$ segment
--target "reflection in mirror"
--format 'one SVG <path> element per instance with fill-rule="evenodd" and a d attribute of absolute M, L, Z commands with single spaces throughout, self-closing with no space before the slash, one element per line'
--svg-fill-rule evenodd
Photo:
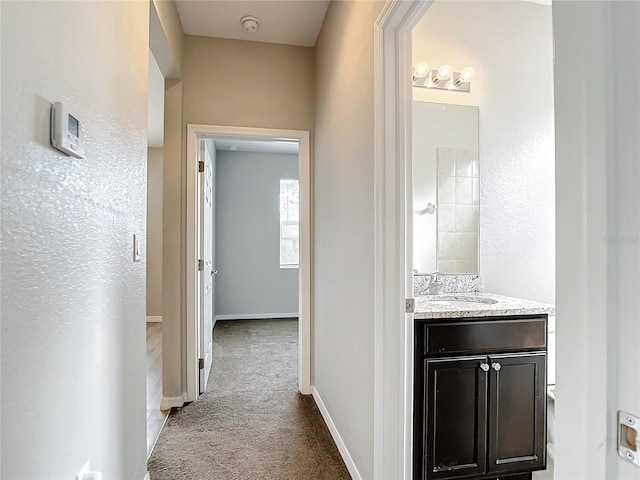
<path fill-rule="evenodd" d="M 414 269 L 421 273 L 441 272 L 446 273 L 479 273 L 478 249 L 479 239 L 479 214 L 478 107 L 413 101 L 413 108 L 413 236 L 413 257 Z"/>

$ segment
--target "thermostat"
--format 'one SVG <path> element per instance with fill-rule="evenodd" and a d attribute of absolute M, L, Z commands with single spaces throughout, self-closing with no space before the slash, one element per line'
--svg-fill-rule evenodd
<path fill-rule="evenodd" d="M 85 157 L 80 138 L 80 123 L 76 116 L 72 115 L 61 102 L 53 102 L 51 110 L 51 126 L 50 128 L 51 142 L 54 147 L 68 155 L 81 159 Z"/>

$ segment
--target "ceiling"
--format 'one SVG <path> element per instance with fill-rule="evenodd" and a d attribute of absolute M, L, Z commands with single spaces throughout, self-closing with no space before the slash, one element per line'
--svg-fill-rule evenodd
<path fill-rule="evenodd" d="M 247 138 L 222 137 L 216 136 L 211 138 L 213 138 L 215 145 L 216 151 L 231 151 L 230 147 L 236 147 L 238 152 L 280 153 L 291 154 L 297 154 L 299 149 L 298 141 L 278 140 L 255 140 Z"/>
<path fill-rule="evenodd" d="M 302 46 L 313 47 L 323 23 L 330 0 L 236 0 L 232 1 L 226 0 L 177 0 L 176 4 L 185 34 Z M 248 33 L 242 27 L 240 22 L 241 18 L 248 15 L 257 17 L 261 25 L 256 33 Z"/>

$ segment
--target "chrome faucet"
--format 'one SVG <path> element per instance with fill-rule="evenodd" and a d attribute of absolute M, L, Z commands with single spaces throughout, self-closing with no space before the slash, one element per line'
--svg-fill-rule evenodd
<path fill-rule="evenodd" d="M 442 293 L 443 285 L 443 274 L 438 272 L 434 272 L 431 276 L 431 281 L 427 290 L 427 294 L 436 295 Z"/>

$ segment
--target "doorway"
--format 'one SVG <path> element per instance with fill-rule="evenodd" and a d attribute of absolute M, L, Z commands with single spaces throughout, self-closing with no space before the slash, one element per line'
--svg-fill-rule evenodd
<path fill-rule="evenodd" d="M 425 275 L 438 272 L 461 279 L 480 274 L 485 292 L 555 305 L 555 179 L 552 6 L 527 2 L 448 2 L 436 0 L 412 31 L 413 101 L 412 129 L 413 247 L 413 269 Z M 546 470 L 533 473 L 534 480 L 553 477 L 554 437 L 552 414 L 554 399 L 550 392 L 547 400 L 549 422 Z M 555 388 L 554 360 L 555 316 L 549 318 L 548 341 L 545 349 L 548 392 Z M 536 74 L 517 76 L 531 64 L 536 64 Z M 450 76 L 450 82 L 433 82 L 441 75 Z M 541 397 L 547 399 L 544 388 Z"/>
<path fill-rule="evenodd" d="M 199 164 L 202 145 L 207 138 L 221 137 L 228 138 L 247 138 L 266 141 L 296 142 L 299 148 L 298 161 L 299 183 L 299 265 L 298 274 L 299 362 L 298 389 L 303 394 L 311 394 L 310 366 L 311 362 L 311 257 L 310 155 L 309 132 L 301 131 L 203 125 L 190 125 L 187 134 L 187 290 L 186 294 L 187 304 L 187 396 L 186 401 L 196 400 L 200 394 L 201 370 L 200 366 L 206 367 L 206 360 L 202 355 L 203 349 L 206 356 L 209 324 L 213 328 L 213 318 L 203 321 L 200 308 L 201 296 L 207 290 L 198 288 L 203 274 L 199 267 L 201 239 L 199 234 L 202 223 L 199 205 L 201 201 L 198 188 Z M 210 277 L 214 277 L 215 267 L 212 263 Z"/>

